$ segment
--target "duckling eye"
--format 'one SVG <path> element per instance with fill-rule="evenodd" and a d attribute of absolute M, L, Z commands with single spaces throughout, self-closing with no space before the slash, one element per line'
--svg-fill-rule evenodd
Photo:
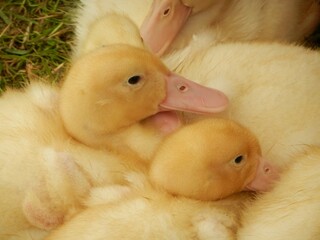
<path fill-rule="evenodd" d="M 234 163 L 238 165 L 242 162 L 243 162 L 244 158 L 241 154 L 240 156 L 237 156 L 233 161 Z"/>
<path fill-rule="evenodd" d="M 170 8 L 169 7 L 165 9 L 163 13 L 163 16 L 168 16 L 170 12 Z"/>
<path fill-rule="evenodd" d="M 129 85 L 134 85 L 138 83 L 141 79 L 142 78 L 138 75 L 130 77 L 127 81 Z"/>

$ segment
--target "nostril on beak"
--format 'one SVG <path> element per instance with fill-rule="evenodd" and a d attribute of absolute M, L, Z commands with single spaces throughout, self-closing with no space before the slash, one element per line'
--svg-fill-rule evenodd
<path fill-rule="evenodd" d="M 267 168 L 264 168 L 264 172 L 267 174 L 271 172 L 271 169 L 269 167 L 265 167 Z"/>
<path fill-rule="evenodd" d="M 180 92 L 184 92 L 188 91 L 188 87 L 184 85 L 177 85 L 177 87 Z"/>

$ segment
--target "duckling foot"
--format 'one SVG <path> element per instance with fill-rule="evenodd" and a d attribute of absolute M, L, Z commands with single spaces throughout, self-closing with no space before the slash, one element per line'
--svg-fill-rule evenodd
<path fill-rule="evenodd" d="M 27 192 L 24 200 L 22 204 L 23 212 L 28 221 L 34 226 L 46 230 L 50 230 L 63 223 L 66 217 L 71 215 L 80 208 L 80 199 L 88 190 L 90 186 L 87 180 L 69 154 L 57 152 L 52 149 L 45 149 L 41 155 L 42 158 L 43 168 L 42 180 L 33 185 Z"/>
<path fill-rule="evenodd" d="M 194 225 L 199 239 L 201 240 L 218 239 L 230 240 L 235 239 L 235 232 L 231 229 L 236 226 L 234 226 L 234 221 L 231 216 L 217 212 L 218 213 L 205 214 L 201 214 L 196 217 L 193 222 Z"/>
<path fill-rule="evenodd" d="M 88 199 L 85 201 L 85 205 L 88 206 L 92 206 L 117 202 L 126 197 L 130 195 L 131 191 L 132 192 L 130 187 L 121 185 L 110 185 L 112 186 L 98 187 L 94 188 L 90 191 L 90 195 Z"/>

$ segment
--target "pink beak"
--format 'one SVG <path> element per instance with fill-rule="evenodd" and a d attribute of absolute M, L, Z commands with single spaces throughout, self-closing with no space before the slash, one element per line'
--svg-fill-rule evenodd
<path fill-rule="evenodd" d="M 274 166 L 269 163 L 263 158 L 261 158 L 259 162 L 259 163 L 256 175 L 253 181 L 249 183 L 246 187 L 247 190 L 256 191 L 260 191 L 262 192 L 269 191 L 272 187 L 275 181 L 279 179 L 280 175 L 280 173 L 278 169 Z"/>
<path fill-rule="evenodd" d="M 169 110 L 177 110 L 202 114 L 207 113 L 216 113 L 221 112 L 227 108 L 229 101 L 225 94 L 218 90 L 202 86 L 196 83 L 186 79 L 178 75 L 171 73 L 167 79 L 167 95 L 163 102 L 160 105 L 160 110 L 164 111 Z"/>
<path fill-rule="evenodd" d="M 228 98 L 221 92 L 217 90 L 205 87 L 184 78 L 171 72 L 166 78 L 166 97 L 159 105 L 159 112 L 154 115 L 149 117 L 149 119 L 159 131 L 166 135 L 172 132 L 181 126 L 181 121 L 177 114 L 171 110 L 176 110 L 197 113 L 217 113 L 226 109 L 228 105 Z"/>
<path fill-rule="evenodd" d="M 180 30 L 187 20 L 192 10 L 191 8 L 186 6 L 179 0 L 154 0 L 150 10 L 141 27 L 140 30 L 141 37 L 143 38 L 145 45 L 149 47 L 152 52 L 160 56 L 164 53 L 176 36 Z"/>

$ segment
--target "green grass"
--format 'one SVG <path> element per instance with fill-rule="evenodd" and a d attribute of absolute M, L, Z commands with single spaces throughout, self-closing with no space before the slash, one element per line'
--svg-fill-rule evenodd
<path fill-rule="evenodd" d="M 72 14 L 77 1 L 57 0 L 0 0 L 0 92 L 5 90 L 8 87 L 21 87 L 34 78 L 41 78 L 53 82 L 57 82 L 63 78 L 63 74 L 67 66 L 68 66 L 73 37 Z"/>

